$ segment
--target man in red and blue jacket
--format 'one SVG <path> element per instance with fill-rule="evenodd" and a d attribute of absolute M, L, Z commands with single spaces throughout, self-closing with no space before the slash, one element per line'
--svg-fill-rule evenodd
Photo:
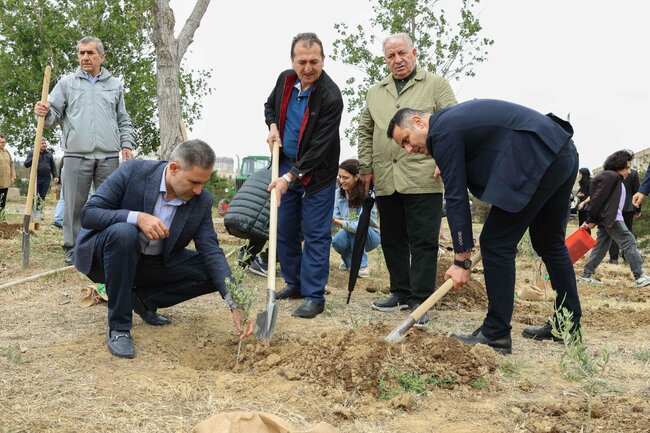
<path fill-rule="evenodd" d="M 269 128 L 268 143 L 271 149 L 276 140 L 281 146 L 279 166 L 280 177 L 272 180 L 269 189 L 276 188 L 279 206 L 278 217 L 278 255 L 287 287 L 276 295 L 276 299 L 304 298 L 303 303 L 291 314 L 295 317 L 312 318 L 324 311 L 324 294 L 329 272 L 329 255 L 331 243 L 330 227 L 340 148 L 339 128 L 343 109 L 343 101 L 339 88 L 323 70 L 324 56 L 322 43 L 314 33 L 302 33 L 294 37 L 291 48 L 292 69 L 282 72 L 278 78 L 276 85 L 265 104 L 265 121 Z M 301 234 L 304 239 L 304 247 L 301 243 Z"/>

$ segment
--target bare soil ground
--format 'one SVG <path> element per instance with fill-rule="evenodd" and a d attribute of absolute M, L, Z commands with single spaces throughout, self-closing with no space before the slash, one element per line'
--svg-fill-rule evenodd
<path fill-rule="evenodd" d="M 273 412 L 303 430 L 323 420 L 347 432 L 582 432 L 587 418 L 587 400 L 581 383 L 565 379 L 558 364 L 564 348 L 560 343 L 527 341 L 520 336 L 525 325 L 542 325 L 552 312 L 552 301 L 516 301 L 513 323 L 513 356 L 501 356 L 484 346 L 468 347 L 447 336 L 452 332 L 472 332 L 480 323 L 485 312 L 486 298 L 480 268 L 466 289 L 448 294 L 433 311 L 428 329 L 411 331 L 403 343 L 391 345 L 380 339 L 405 318 L 407 312 L 381 313 L 370 310 L 370 302 L 384 296 L 389 280 L 380 250 L 370 256 L 371 278 L 359 280 L 349 305 L 345 304 L 348 274 L 338 269 L 339 258 L 332 253 L 328 300 L 325 313 L 310 321 L 289 317 L 300 301 L 281 301 L 276 334 L 270 343 L 250 339 L 243 344 L 241 362 L 235 367 L 237 345 L 226 304 L 213 294 L 161 311 L 174 321 L 169 327 L 148 327 L 136 315 L 132 332 L 138 357 L 130 361 L 111 356 L 106 348 L 106 304 L 83 309 L 79 304 L 80 290 L 90 282 L 76 272 L 61 273 L 0 291 L 0 432 L 189 432 L 195 424 L 215 413 L 240 410 Z M 607 346 L 613 354 L 603 378 L 608 386 L 594 398 L 591 429 L 600 432 L 650 432 L 650 289 L 636 289 L 629 268 L 604 263 L 596 273 L 606 283 L 599 287 L 580 284 L 585 338 L 590 352 Z M 21 270 L 20 230 L 0 241 L 0 284 L 63 266 L 60 231 L 44 223 L 31 237 L 31 269 Z M 525 284 L 535 278 L 531 255 L 522 253 L 518 260 L 518 280 Z M 259 288 L 256 312 L 263 308 L 267 280 L 251 274 L 246 283 Z M 243 243 L 217 227 L 226 253 Z M 438 280 L 451 260 L 451 252 L 440 259 Z M 10 215 L 15 223 L 21 216 Z"/>

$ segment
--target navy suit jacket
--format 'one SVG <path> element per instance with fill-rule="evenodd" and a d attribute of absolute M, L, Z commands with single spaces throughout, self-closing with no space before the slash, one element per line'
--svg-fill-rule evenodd
<path fill-rule="evenodd" d="M 446 211 L 456 252 L 470 251 L 473 246 L 468 190 L 476 197 L 508 212 L 515 213 L 521 211 L 529 202 L 548 166 L 556 159 L 556 155 L 573 136 L 571 125 L 551 114 L 545 115 L 528 108 L 504 101 L 481 99 L 466 102 L 438 111 L 430 117 L 427 145 L 441 171 L 445 189 Z"/>
<path fill-rule="evenodd" d="M 128 160 L 107 178 L 85 205 L 81 215 L 82 228 L 75 243 L 74 264 L 81 273 L 88 274 L 91 269 L 96 234 L 115 223 L 126 222 L 130 211 L 138 211 L 152 214 L 159 192 L 161 181 L 167 161 L 156 161 Z M 211 211 L 213 203 L 213 196 L 203 188 L 201 195 L 195 196 L 177 209 L 169 231 L 170 235 L 165 241 L 163 252 L 163 262 L 165 267 L 172 267 L 196 255 L 200 254 L 215 286 L 222 296 L 226 295 L 225 280 L 231 273 L 224 254 L 219 245 L 216 233 L 213 225 Z M 197 251 L 186 248 L 192 239 Z"/>

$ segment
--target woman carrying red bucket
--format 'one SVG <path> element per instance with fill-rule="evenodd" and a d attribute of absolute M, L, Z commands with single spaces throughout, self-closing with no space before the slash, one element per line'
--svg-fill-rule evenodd
<path fill-rule="evenodd" d="M 622 180 L 629 175 L 631 163 L 634 156 L 633 152 L 626 150 L 620 150 L 607 157 L 603 166 L 604 170 L 593 178 L 590 185 L 590 206 L 586 222 L 580 227 L 588 230 L 598 225 L 597 244 L 590 253 L 589 259 L 580 277 L 582 281 L 593 284 L 603 284 L 600 280 L 593 277 L 595 270 L 604 258 L 610 247 L 612 240 L 616 241 L 624 253 L 635 279 L 636 287 L 644 287 L 650 285 L 650 278 L 646 276 L 642 268 L 643 260 L 637 248 L 636 240 L 625 224 L 622 215 L 626 192 Z"/>

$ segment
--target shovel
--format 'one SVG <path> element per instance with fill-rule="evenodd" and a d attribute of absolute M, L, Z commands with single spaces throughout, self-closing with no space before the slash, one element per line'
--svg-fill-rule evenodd
<path fill-rule="evenodd" d="M 267 264 L 267 282 L 268 286 L 267 301 L 267 309 L 259 313 L 256 319 L 256 327 L 255 336 L 260 339 L 269 340 L 274 332 L 278 311 L 275 299 L 277 243 L 277 221 L 278 217 L 277 192 L 275 188 L 271 189 L 270 210 L 269 235 L 268 263 Z M 272 171 L 271 176 L 273 180 L 279 177 L 279 142 L 274 140 L 272 156 Z"/>
<path fill-rule="evenodd" d="M 29 267 L 30 245 L 30 238 L 29 227 L 30 223 L 35 191 L 38 165 L 38 161 L 45 117 L 43 116 L 38 116 L 36 134 L 33 152 L 33 162 L 31 167 L 29 184 L 24 214 L 23 224 L 22 245 L 22 265 L 23 269 Z M 47 65 L 45 69 L 40 103 L 46 103 L 48 98 L 50 77 L 51 73 L 51 66 Z"/>
<path fill-rule="evenodd" d="M 441 286 L 403 321 L 402 323 L 392 330 L 388 336 L 383 339 L 391 343 L 398 343 L 403 339 L 407 331 L 453 287 L 453 279 L 449 279 Z M 481 261 L 481 253 L 477 252 L 472 258 L 472 269 Z"/>

